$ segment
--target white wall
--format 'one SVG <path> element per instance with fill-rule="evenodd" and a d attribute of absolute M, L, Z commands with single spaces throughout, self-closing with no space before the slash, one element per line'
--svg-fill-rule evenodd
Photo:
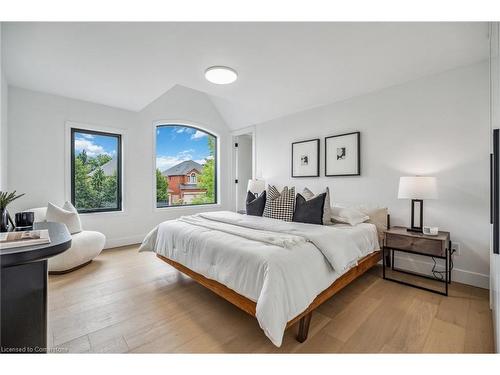
<path fill-rule="evenodd" d="M 8 112 L 8 85 L 3 73 L 4 72 L 0 73 L 1 78 L 0 87 L 0 112 L 1 110 L 0 119 L 0 190 L 8 190 L 7 184 L 8 156 L 8 122 L 7 118 Z"/>
<path fill-rule="evenodd" d="M 8 86 L 3 70 L 2 59 L 3 50 L 2 47 L 2 38 L 1 34 L 2 30 L 2 26 L 0 22 L 0 190 L 7 190 L 7 148 L 8 144 L 7 139 L 7 118 Z"/>
<path fill-rule="evenodd" d="M 447 72 L 337 103 L 313 109 L 257 125 L 256 132 L 257 177 L 278 185 L 295 185 L 299 190 L 307 186 L 318 192 L 328 185 L 335 202 L 372 204 L 389 207 L 393 225 L 409 225 L 409 201 L 396 199 L 399 177 L 407 175 L 432 175 L 438 178 L 439 200 L 425 202 L 425 224 L 451 231 L 452 240 L 461 243 L 461 255 L 456 257 L 454 277 L 458 280 L 487 288 L 489 269 L 489 103 L 488 63 L 479 64 Z M 291 145 L 293 141 L 321 138 L 321 175 L 324 176 L 324 137 L 351 131 L 361 131 L 361 177 L 329 177 L 292 179 L 290 175 Z M 422 269 L 423 263 L 412 262 L 411 266 Z"/>
<path fill-rule="evenodd" d="M 69 141 L 65 133 L 65 121 L 122 129 L 125 133 L 123 139 L 124 183 L 124 213 L 83 214 L 82 221 L 85 229 L 101 231 L 107 236 L 107 247 L 140 242 L 155 225 L 164 220 L 185 214 L 200 211 L 201 207 L 171 208 L 158 210 L 153 208 L 153 187 L 154 165 L 153 122 L 159 120 L 174 120 L 203 125 L 212 132 L 220 136 L 221 153 L 219 157 L 221 190 L 220 195 L 221 205 L 209 207 L 221 209 L 230 200 L 226 197 L 230 167 L 229 134 L 225 124 L 205 94 L 178 85 L 138 113 L 132 112 L 67 98 L 11 87 L 9 91 L 9 166 L 8 171 L 9 189 L 25 192 L 26 196 L 15 202 L 11 207 L 12 211 L 46 205 L 48 201 L 61 204 L 69 198 L 69 189 L 65 188 L 70 180 L 65 168 L 67 156 L 65 150 Z"/>

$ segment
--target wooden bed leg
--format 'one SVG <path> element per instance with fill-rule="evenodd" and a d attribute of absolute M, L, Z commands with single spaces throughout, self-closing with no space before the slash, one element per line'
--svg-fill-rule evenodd
<path fill-rule="evenodd" d="M 297 342 L 298 340 L 301 344 L 302 343 L 307 340 L 309 328 L 312 315 L 312 312 L 311 312 L 301 318 L 299 322 L 299 329 L 297 337 Z"/>

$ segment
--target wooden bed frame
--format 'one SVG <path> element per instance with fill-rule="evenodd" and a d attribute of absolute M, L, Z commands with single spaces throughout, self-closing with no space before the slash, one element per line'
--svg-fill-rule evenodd
<path fill-rule="evenodd" d="M 307 339 L 312 312 L 319 306 L 331 297 L 362 275 L 381 260 L 381 251 L 379 250 L 366 256 L 359 261 L 357 266 L 352 268 L 335 281 L 326 289 L 317 296 L 309 306 L 304 311 L 288 322 L 286 328 L 288 328 L 299 321 L 299 327 L 297 340 L 302 343 Z M 256 303 L 222 284 L 214 280 L 209 279 L 198 273 L 193 271 L 179 263 L 172 260 L 161 255 L 157 254 L 157 257 L 164 261 L 186 275 L 190 277 L 202 285 L 228 301 L 237 307 L 254 317 L 256 313 Z"/>

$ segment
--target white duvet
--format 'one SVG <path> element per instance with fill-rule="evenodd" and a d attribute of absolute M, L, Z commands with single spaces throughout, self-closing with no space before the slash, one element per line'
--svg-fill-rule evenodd
<path fill-rule="evenodd" d="M 318 294 L 332 284 L 334 280 L 355 265 L 359 259 L 374 251 L 379 249 L 377 230 L 373 224 L 364 223 L 356 226 L 344 225 L 313 225 L 238 214 L 233 212 L 221 211 L 187 216 L 161 223 L 145 238 L 139 251 L 153 251 L 175 261 L 208 278 L 218 281 L 242 295 L 256 302 L 256 318 L 268 338 L 277 346 L 281 345 L 286 323 L 305 310 Z"/>

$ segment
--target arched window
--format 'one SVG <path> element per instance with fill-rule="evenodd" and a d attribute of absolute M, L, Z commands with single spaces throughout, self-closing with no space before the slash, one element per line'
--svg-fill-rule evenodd
<path fill-rule="evenodd" d="M 190 182 L 191 184 L 195 184 L 197 183 L 196 179 L 196 175 L 193 171 L 193 173 L 191 173 L 190 178 Z"/>
<path fill-rule="evenodd" d="M 160 208 L 172 206 L 186 205 L 217 204 L 217 137 L 201 129 L 189 125 L 173 124 L 162 124 L 156 126 L 155 132 L 156 136 L 156 206 Z"/>

